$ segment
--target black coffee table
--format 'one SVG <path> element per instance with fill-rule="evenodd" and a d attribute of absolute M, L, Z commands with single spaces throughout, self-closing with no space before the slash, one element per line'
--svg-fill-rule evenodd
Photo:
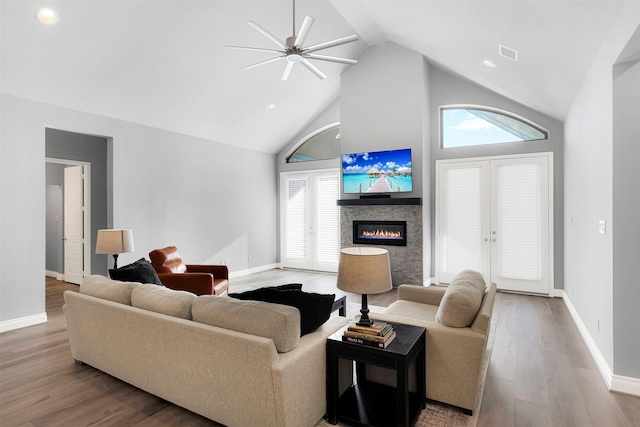
<path fill-rule="evenodd" d="M 413 425 L 425 404 L 425 378 L 425 328 L 389 322 L 396 332 L 396 338 L 384 349 L 342 341 L 342 336 L 346 326 L 329 337 L 327 341 L 327 420 L 332 424 L 342 421 L 352 425 L 386 427 L 397 425 L 404 427 Z M 366 363 L 389 368 L 396 371 L 396 388 L 366 381 Z M 344 394 L 339 395 L 339 358 L 356 361 L 357 384 L 353 384 Z M 415 393 L 409 391 L 409 367 L 414 360 L 416 365 L 416 379 L 417 389 Z"/>

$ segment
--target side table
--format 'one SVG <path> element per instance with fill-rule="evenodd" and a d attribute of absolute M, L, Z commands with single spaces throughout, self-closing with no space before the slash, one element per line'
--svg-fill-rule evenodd
<path fill-rule="evenodd" d="M 425 407 L 425 328 L 389 322 L 396 332 L 396 337 L 385 349 L 342 341 L 342 336 L 346 326 L 329 337 L 327 341 L 327 418 L 329 423 L 335 424 L 339 421 L 361 426 L 387 427 L 395 425 L 405 427 L 412 426 L 416 421 L 420 412 Z M 389 368 L 396 370 L 397 383 L 395 388 L 367 381 L 365 377 L 366 363 Z M 352 384 L 344 394 L 339 395 L 339 358 L 356 361 L 357 384 Z M 409 391 L 409 367 L 414 360 L 416 364 L 416 379 L 417 389 L 415 393 Z"/>

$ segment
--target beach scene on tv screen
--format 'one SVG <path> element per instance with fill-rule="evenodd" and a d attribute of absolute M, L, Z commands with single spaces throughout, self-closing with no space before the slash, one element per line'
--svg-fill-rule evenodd
<path fill-rule="evenodd" d="M 343 189 L 344 194 L 412 192 L 412 180 L 411 149 L 406 149 L 389 151 L 346 154 L 342 155 Z"/>

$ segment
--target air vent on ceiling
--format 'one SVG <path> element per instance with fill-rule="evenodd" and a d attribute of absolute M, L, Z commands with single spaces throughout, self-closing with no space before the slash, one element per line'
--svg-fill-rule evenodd
<path fill-rule="evenodd" d="M 499 54 L 503 57 L 510 59 L 514 61 L 518 61 L 518 52 L 514 49 L 512 49 L 502 45 L 499 45 Z"/>

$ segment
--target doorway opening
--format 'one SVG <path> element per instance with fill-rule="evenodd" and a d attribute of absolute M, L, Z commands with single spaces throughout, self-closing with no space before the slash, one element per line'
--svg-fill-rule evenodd
<path fill-rule="evenodd" d="M 46 206 L 46 275 L 70 283 L 81 284 L 83 276 L 91 273 L 91 249 L 92 245 L 91 230 L 91 180 L 90 176 L 91 163 L 64 159 L 46 158 L 47 173 Z"/>

